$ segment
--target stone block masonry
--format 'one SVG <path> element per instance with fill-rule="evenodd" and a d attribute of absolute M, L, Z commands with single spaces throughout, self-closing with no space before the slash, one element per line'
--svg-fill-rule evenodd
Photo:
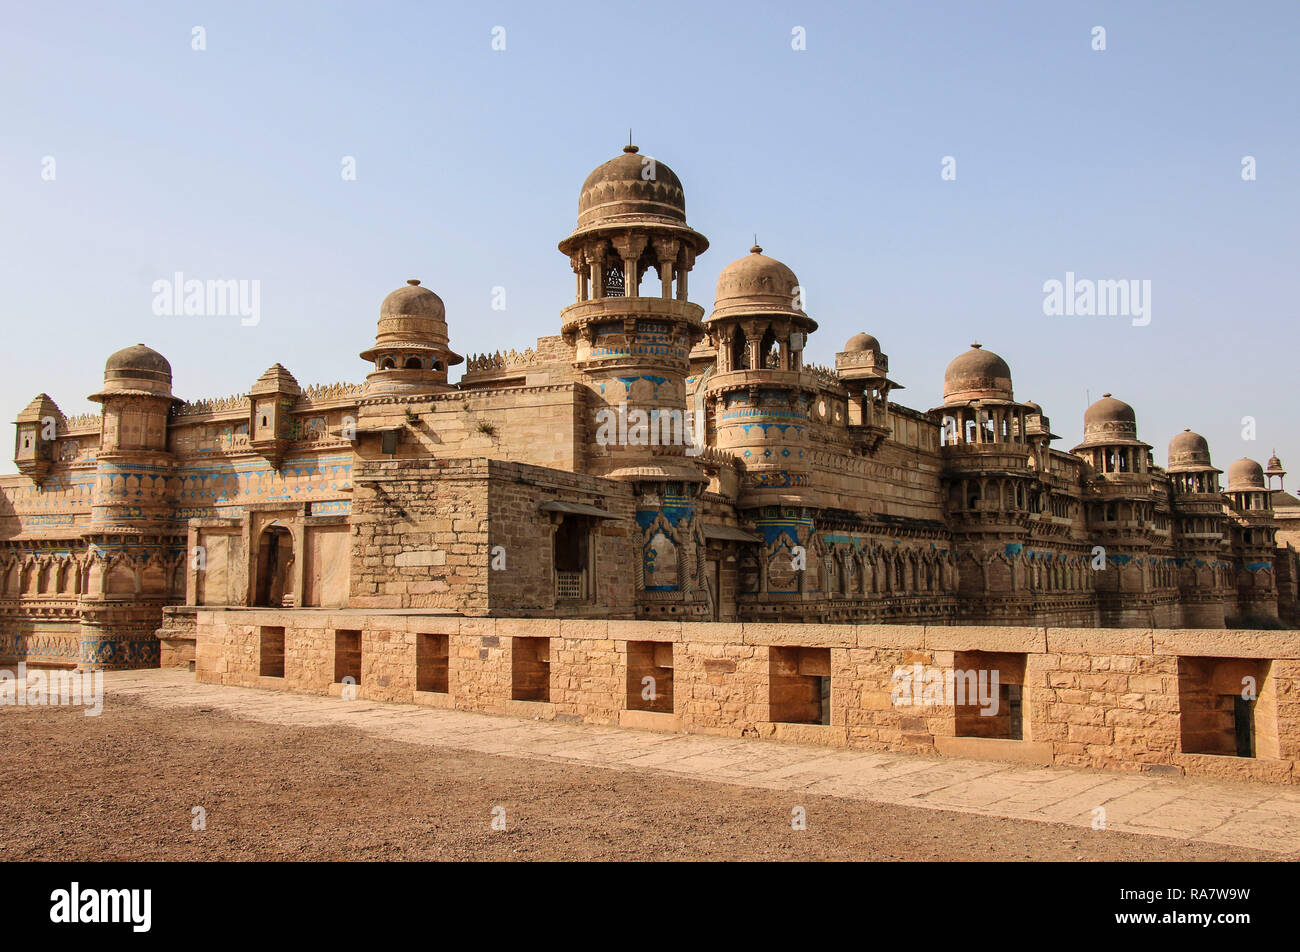
<path fill-rule="evenodd" d="M 736 736 L 754 736 L 828 746 L 948 755 L 1128 771 L 1155 771 L 1294 784 L 1300 749 L 1300 644 L 1281 631 L 1015 628 L 956 626 L 758 624 L 452 616 L 427 613 L 253 609 L 198 609 L 196 616 L 196 673 L 201 682 L 321 694 L 342 693 L 339 672 L 360 672 L 355 697 L 533 718 Z"/>

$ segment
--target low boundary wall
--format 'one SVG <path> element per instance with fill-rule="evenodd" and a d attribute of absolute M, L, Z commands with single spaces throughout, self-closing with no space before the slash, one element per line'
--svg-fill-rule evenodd
<path fill-rule="evenodd" d="M 808 744 L 1012 760 L 1036 763 L 1295 783 L 1300 747 L 1300 638 L 1287 631 L 776 624 L 476 618 L 415 614 L 259 609 L 197 610 L 196 675 L 199 681 L 416 704 L 479 712 L 671 731 L 766 737 Z"/>

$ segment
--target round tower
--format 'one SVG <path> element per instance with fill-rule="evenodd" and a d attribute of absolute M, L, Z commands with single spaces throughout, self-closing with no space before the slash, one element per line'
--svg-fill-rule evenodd
<path fill-rule="evenodd" d="M 1226 544 L 1226 516 L 1219 484 L 1220 470 L 1213 466 L 1207 439 L 1185 428 L 1169 442 L 1167 472 L 1169 476 L 1181 617 L 1180 624 L 1189 627 L 1222 628 L 1225 623 L 1225 599 L 1230 593 Z"/>
<path fill-rule="evenodd" d="M 168 420 L 173 403 L 171 366 L 162 355 L 140 343 L 113 354 L 106 363 L 103 389 L 89 398 L 103 405 L 102 422 L 90 523 L 84 536 L 90 555 L 87 578 L 80 600 L 81 637 L 80 666 L 84 668 L 128 668 L 157 666 L 160 645 L 154 633 L 162 622 L 162 605 L 184 596 L 174 588 L 177 562 L 185 557 L 185 528 L 176 518 L 177 488 L 173 456 L 168 447 Z"/>
<path fill-rule="evenodd" d="M 173 461 L 167 442 L 168 419 L 172 405 L 178 401 L 172 394 L 172 373 L 170 364 L 162 355 L 141 343 L 113 353 L 106 363 L 103 389 L 88 398 L 103 405 L 101 439 L 97 460 L 97 477 L 91 516 L 92 525 L 133 530 L 147 530 L 173 526 L 175 501 L 169 487 Z"/>
<path fill-rule="evenodd" d="M 685 452 L 691 444 L 686 388 L 690 351 L 704 335 L 703 309 L 688 300 L 688 277 L 697 256 L 709 246 L 706 238 L 687 226 L 683 186 L 671 168 L 628 145 L 621 155 L 596 168 L 587 178 L 580 193 L 577 228 L 559 244 L 576 276 L 576 301 L 561 312 L 563 337 L 573 348 L 573 366 L 592 395 L 590 427 L 594 437 L 587 468 L 596 475 L 637 480 L 659 476 L 665 480 L 700 484 L 705 478 Z M 652 268 L 659 280 L 642 288 L 643 279 Z"/>
<path fill-rule="evenodd" d="M 1264 468 L 1256 461 L 1244 457 L 1229 465 L 1227 494 L 1233 513 L 1232 548 L 1237 567 L 1236 578 L 1237 596 L 1236 617 L 1228 619 L 1231 624 L 1273 624 L 1277 618 L 1277 592 L 1273 566 L 1274 550 L 1276 543 L 1276 524 L 1272 506 L 1272 494 L 1266 485 Z"/>
<path fill-rule="evenodd" d="M 710 608 L 703 578 L 703 542 L 696 511 L 708 478 L 694 460 L 699 451 L 687 390 L 691 350 L 704 336 L 703 309 L 688 299 L 688 277 L 697 256 L 707 250 L 708 240 L 687 225 L 683 186 L 672 169 L 629 144 L 621 153 L 589 174 L 579 194 L 577 228 L 557 245 L 568 258 L 576 279 L 575 302 L 561 311 L 563 339 L 572 347 L 572 366 L 589 395 L 587 473 L 634 484 L 644 558 L 638 570 L 638 609 L 643 616 L 667 613 L 705 616 Z M 653 268 L 658 280 L 643 281 Z"/>
<path fill-rule="evenodd" d="M 1032 408 L 1015 400 L 1010 367 L 1003 358 L 975 343 L 950 362 L 944 373 L 944 405 L 929 411 L 939 420 L 946 519 L 952 531 L 958 570 L 958 590 L 971 617 L 995 621 L 1013 614 L 1031 611 L 1035 599 L 1033 566 L 1025 561 L 1034 555 L 1029 545 L 1031 525 L 1047 507 L 1047 493 L 1043 492 L 1037 469 L 1030 463 L 1036 453 L 1026 425 Z"/>
<path fill-rule="evenodd" d="M 365 389 L 366 396 L 386 394 L 411 396 L 446 392 L 454 389 L 448 382 L 448 368 L 462 362 L 463 358 L 450 350 L 444 303 L 437 294 L 421 286 L 419 279 L 409 279 L 406 286 L 389 294 L 381 304 L 375 344 L 360 354 L 361 358 L 373 364 L 374 370 L 367 375 Z"/>
<path fill-rule="evenodd" d="M 1139 440 L 1135 412 L 1131 406 L 1107 393 L 1084 411 L 1084 441 L 1071 451 L 1088 463 L 1085 485 L 1085 510 L 1091 542 L 1105 549 L 1107 563 L 1095 575 L 1101 624 L 1137 626 L 1154 624 L 1154 590 L 1171 586 L 1163 581 L 1173 560 L 1171 534 L 1165 522 L 1169 517 L 1167 498 L 1154 492 L 1149 445 Z"/>
<path fill-rule="evenodd" d="M 802 356 L 807 337 L 818 325 L 803 310 L 797 276 L 784 263 L 765 255 L 756 245 L 747 256 L 728 265 L 719 275 L 714 309 L 707 321 L 709 335 L 717 352 L 716 370 L 706 384 L 706 397 L 714 423 L 716 446 L 744 461 L 746 476 L 738 504 L 742 508 L 773 505 L 816 506 L 810 467 L 809 411 L 820 386 L 816 377 L 803 369 Z"/>

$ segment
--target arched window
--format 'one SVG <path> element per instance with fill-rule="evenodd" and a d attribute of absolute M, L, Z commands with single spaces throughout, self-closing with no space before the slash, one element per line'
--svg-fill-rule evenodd
<path fill-rule="evenodd" d="M 748 369 L 748 341 L 743 330 L 737 326 L 731 347 L 731 361 L 730 365 L 732 370 Z"/>
<path fill-rule="evenodd" d="M 396 368 L 395 360 L 390 356 L 382 358 L 380 365 L 380 370 L 391 370 Z"/>
<path fill-rule="evenodd" d="M 763 369 L 781 369 L 780 364 L 780 350 L 773 330 L 769 327 L 763 335 L 760 348 L 761 358 L 760 362 Z"/>
<path fill-rule="evenodd" d="M 423 364 L 420 358 L 415 356 L 412 356 L 407 358 L 404 365 L 404 369 L 413 370 L 418 370 L 423 369 Z"/>

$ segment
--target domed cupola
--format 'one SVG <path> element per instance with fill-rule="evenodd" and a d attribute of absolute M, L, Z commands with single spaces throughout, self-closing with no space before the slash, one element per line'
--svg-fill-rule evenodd
<path fill-rule="evenodd" d="M 444 303 L 437 294 L 421 286 L 418 279 L 410 279 L 405 286 L 389 294 L 381 304 L 375 344 L 360 354 L 361 358 L 373 363 L 375 369 L 367 376 L 366 395 L 387 394 L 409 395 L 444 392 L 452 389 L 447 380 L 448 368 L 462 362 L 463 358 L 450 350 Z"/>
<path fill-rule="evenodd" d="M 1267 462 L 1265 473 L 1269 488 L 1272 489 L 1272 482 L 1273 478 L 1278 478 L 1279 482 L 1278 491 L 1284 490 L 1284 479 L 1286 472 L 1280 460 L 1274 452 Z"/>
<path fill-rule="evenodd" d="M 1223 472 L 1213 466 L 1207 439 L 1187 428 L 1170 441 L 1168 449 L 1168 472 L 1175 492 L 1180 494 L 1195 493 L 1219 493 L 1218 475 Z"/>
<path fill-rule="evenodd" d="M 1227 473 L 1228 479 L 1227 492 L 1234 507 L 1239 511 L 1258 510 L 1271 510 L 1271 491 L 1268 490 L 1263 467 L 1256 461 L 1244 457 L 1230 464 Z"/>
<path fill-rule="evenodd" d="M 941 443 L 945 446 L 1015 444 L 1026 446 L 1025 460 L 1029 459 L 1028 407 L 1015 401 L 1010 368 L 1005 359 L 973 342 L 970 348 L 949 363 L 944 373 L 944 404 L 931 412 L 942 418 Z"/>
<path fill-rule="evenodd" d="M 784 263 L 765 255 L 756 244 L 748 255 L 729 264 L 719 275 L 714 310 L 706 323 L 718 353 L 716 372 L 707 379 L 706 398 L 712 413 L 718 447 L 742 459 L 746 467 L 745 488 L 739 501 L 742 508 L 770 504 L 810 504 L 810 411 L 820 387 L 816 377 L 803 369 L 802 355 L 808 336 L 818 324 L 804 312 L 798 277 Z"/>
<path fill-rule="evenodd" d="M 860 449 L 872 453 L 889 432 L 888 404 L 890 391 L 905 389 L 902 385 L 888 378 L 889 360 L 876 336 L 860 332 L 849 338 L 835 359 L 836 374 L 850 393 L 848 423 Z"/>
<path fill-rule="evenodd" d="M 1138 439 L 1136 416 L 1133 407 L 1107 393 L 1087 408 L 1084 415 L 1084 441 L 1071 451 L 1089 460 L 1097 474 L 1133 474 L 1150 472 L 1150 445 Z"/>
<path fill-rule="evenodd" d="M 817 323 L 803 311 L 802 293 L 796 274 L 783 263 L 762 253 L 761 247 L 754 245 L 748 255 L 729 264 L 718 276 L 714 310 L 706 321 L 719 352 L 719 372 L 762 369 L 796 371 L 802 368 L 802 353 L 809 334 L 817 329 Z"/>

